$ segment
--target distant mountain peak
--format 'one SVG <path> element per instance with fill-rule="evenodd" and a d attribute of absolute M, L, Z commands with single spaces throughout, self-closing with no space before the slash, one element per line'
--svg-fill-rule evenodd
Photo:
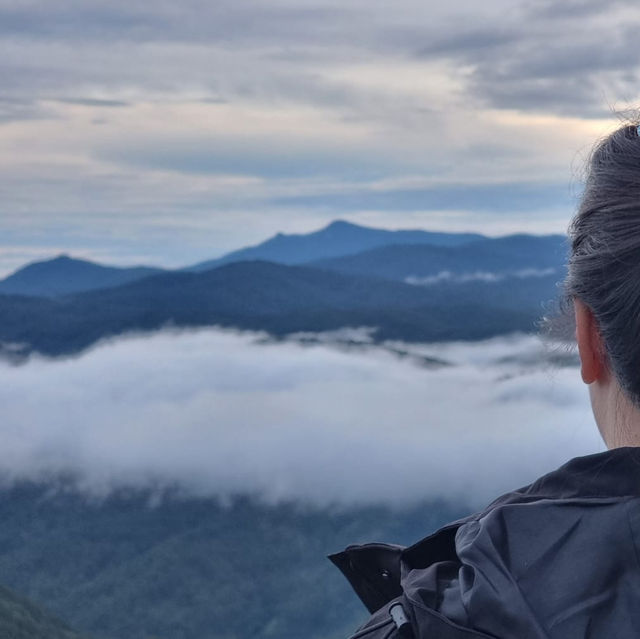
<path fill-rule="evenodd" d="M 66 253 L 62 253 L 54 257 L 49 260 L 46 260 L 40 263 L 58 263 L 83 262 L 87 264 L 88 260 L 80 259 L 81 258 L 76 258 Z"/>
<path fill-rule="evenodd" d="M 435 232 L 417 229 L 409 230 L 405 229 L 393 230 L 363 226 L 341 219 L 331 221 L 327 226 L 308 233 L 294 234 L 278 233 L 260 244 L 233 251 L 221 257 L 194 265 L 183 270 L 198 271 L 207 270 L 228 262 L 259 259 L 286 264 L 301 264 L 317 260 L 344 256 L 357 253 L 388 244 L 432 244 L 440 246 L 455 246 L 487 238 L 483 235 L 472 233 L 457 233 Z"/>
<path fill-rule="evenodd" d="M 335 220 L 322 229 L 316 232 L 316 235 L 332 235 L 337 234 L 350 236 L 370 230 L 366 227 L 360 226 L 344 220 Z"/>
<path fill-rule="evenodd" d="M 325 227 L 325 230 L 329 229 L 338 228 L 363 228 L 363 227 L 345 220 L 338 219 L 331 222 Z"/>
<path fill-rule="evenodd" d="M 261 243 L 263 245 L 267 242 L 284 238 L 288 239 L 295 238 L 302 238 L 310 236 L 314 236 L 323 234 L 329 231 L 356 230 L 367 230 L 367 227 L 362 226 L 343 220 L 338 219 L 331 222 L 325 226 L 313 231 L 306 233 L 287 233 L 280 231 L 275 233 L 275 235 Z"/>
<path fill-rule="evenodd" d="M 48 297 L 119 285 L 163 271 L 152 267 L 115 267 L 105 266 L 88 260 L 75 258 L 65 252 L 52 258 L 30 263 L 11 274 L 0 282 L 0 293 Z"/>

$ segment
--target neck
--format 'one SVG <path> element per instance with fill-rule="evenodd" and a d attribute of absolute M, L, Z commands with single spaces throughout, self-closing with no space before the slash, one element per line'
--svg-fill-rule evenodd
<path fill-rule="evenodd" d="M 634 447 L 640 447 L 640 409 L 633 404 L 622 390 L 617 382 L 598 387 L 597 383 L 590 385 L 590 394 L 595 417 L 602 436 L 609 449 L 629 446 Z"/>

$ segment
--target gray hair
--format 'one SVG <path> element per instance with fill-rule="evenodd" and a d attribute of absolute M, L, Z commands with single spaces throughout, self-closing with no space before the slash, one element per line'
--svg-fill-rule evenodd
<path fill-rule="evenodd" d="M 573 301 L 576 297 L 589 307 L 595 318 L 606 350 L 605 357 L 608 366 L 616 376 L 622 389 L 636 406 L 640 406 L 640 140 L 637 122 L 619 128 L 596 145 L 588 162 L 585 186 L 578 209 L 570 224 L 568 231 L 570 244 L 566 279 L 563 284 L 558 317 L 544 319 L 542 326 L 551 335 L 561 327 L 565 335 L 573 319 Z M 564 323 L 557 321 L 564 317 Z"/>

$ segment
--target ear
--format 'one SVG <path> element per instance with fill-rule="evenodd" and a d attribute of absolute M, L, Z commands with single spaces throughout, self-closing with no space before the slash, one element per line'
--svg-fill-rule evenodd
<path fill-rule="evenodd" d="M 606 365 L 604 355 L 605 351 L 603 342 L 599 332 L 596 320 L 590 308 L 577 298 L 574 298 L 574 304 L 576 331 L 576 336 L 581 364 L 581 373 L 584 383 L 589 384 L 603 378 L 606 371 Z"/>

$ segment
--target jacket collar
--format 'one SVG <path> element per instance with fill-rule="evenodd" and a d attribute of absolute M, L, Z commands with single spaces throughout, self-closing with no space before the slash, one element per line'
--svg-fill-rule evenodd
<path fill-rule="evenodd" d="M 583 498 L 608 498 L 640 496 L 640 447 L 622 447 L 600 453 L 574 458 L 556 470 L 541 477 L 530 485 L 516 491 L 513 493 L 532 497 L 554 499 Z"/>

